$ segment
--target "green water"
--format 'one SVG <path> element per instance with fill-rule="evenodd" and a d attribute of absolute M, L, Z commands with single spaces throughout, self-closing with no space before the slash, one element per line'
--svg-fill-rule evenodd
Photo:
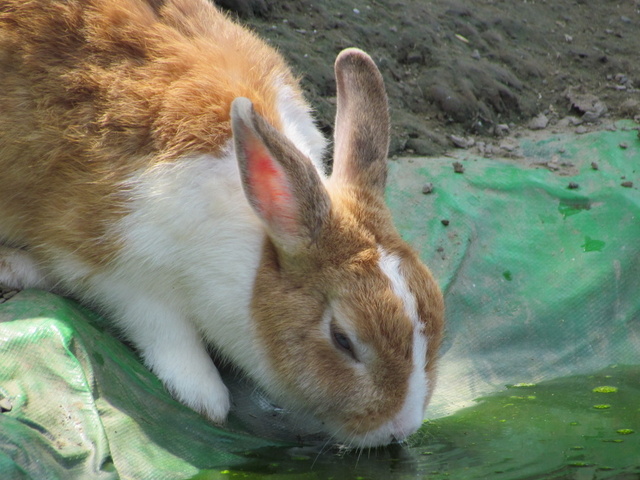
<path fill-rule="evenodd" d="M 363 479 L 552 479 L 640 479 L 640 367 L 613 366 L 593 375 L 574 376 L 536 384 L 529 383 L 507 386 L 501 391 L 478 400 L 476 405 L 448 417 L 426 422 L 421 430 L 404 446 L 396 445 L 371 451 L 353 452 L 323 451 L 322 446 L 265 449 L 245 452 L 241 455 L 246 459 L 241 466 L 202 472 L 194 478 L 201 480 L 241 478 Z"/>

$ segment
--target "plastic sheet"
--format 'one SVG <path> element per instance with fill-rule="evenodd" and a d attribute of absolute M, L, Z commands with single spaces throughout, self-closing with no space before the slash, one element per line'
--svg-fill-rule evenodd
<path fill-rule="evenodd" d="M 0 415 L 0 479 L 98 479 L 355 478 L 392 479 L 417 478 L 640 478 L 640 163 L 640 142 L 621 124 L 619 129 L 580 136 L 557 135 L 519 140 L 524 159 L 482 159 L 462 150 L 453 157 L 390 161 L 388 200 L 402 234 L 417 248 L 440 280 L 446 292 L 448 328 L 440 365 L 439 383 L 422 430 L 407 443 L 369 452 L 339 452 L 323 443 L 304 445 L 263 436 L 265 424 L 256 429 L 237 412 L 229 425 L 240 430 L 216 428 L 171 398 L 133 352 L 104 329 L 100 318 L 71 301 L 44 292 L 24 291 L 0 307 L 0 398 L 12 408 Z M 424 182 L 434 183 L 433 194 L 421 193 Z M 462 163 L 465 173 L 454 173 L 453 161 Z M 551 171 L 560 165 L 571 177 Z M 635 183 L 630 189 L 620 185 L 625 179 Z M 269 410 L 255 409 L 268 418 Z"/>

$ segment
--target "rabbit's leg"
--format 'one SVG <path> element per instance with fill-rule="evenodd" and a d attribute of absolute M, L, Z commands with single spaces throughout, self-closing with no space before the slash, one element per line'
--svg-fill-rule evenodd
<path fill-rule="evenodd" d="M 138 297 L 133 303 L 129 303 L 121 314 L 125 315 L 118 320 L 140 351 L 146 364 L 162 381 L 175 398 L 191 408 L 203 414 L 218 424 L 225 421 L 230 407 L 230 400 L 228 390 L 224 384 L 196 328 L 186 319 L 172 309 L 170 305 L 160 304 L 155 301 L 148 301 L 143 297 Z"/>
<path fill-rule="evenodd" d="M 48 284 L 43 271 L 35 259 L 26 251 L 22 249 L 9 247 L 0 244 L 0 285 L 14 289 L 37 288 L 48 289 L 50 285 Z"/>

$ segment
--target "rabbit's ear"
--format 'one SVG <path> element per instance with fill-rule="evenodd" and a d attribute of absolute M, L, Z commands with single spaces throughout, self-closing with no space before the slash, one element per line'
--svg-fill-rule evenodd
<path fill-rule="evenodd" d="M 332 178 L 359 186 L 372 191 L 383 193 L 386 181 L 387 170 L 386 161 L 389 143 L 389 122 L 388 103 L 382 76 L 371 58 L 361 50 L 352 48 L 341 51 L 335 62 L 335 71 L 337 87 L 337 112 L 335 126 L 335 138 L 333 174 Z"/>
<path fill-rule="evenodd" d="M 250 100 L 241 97 L 234 100 L 231 107 L 232 126 L 236 156 L 239 163 L 242 182 L 246 197 L 256 213 L 265 225 L 270 236 L 278 248 L 292 254 L 302 250 L 315 240 L 330 214 L 330 200 L 317 171 L 312 162 L 299 151 L 287 138 L 256 113 Z"/>

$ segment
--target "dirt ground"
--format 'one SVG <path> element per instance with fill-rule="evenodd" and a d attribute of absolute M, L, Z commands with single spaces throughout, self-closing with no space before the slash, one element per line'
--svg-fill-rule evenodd
<path fill-rule="evenodd" d="M 516 127 L 537 129 L 569 127 L 581 130 L 601 127 L 614 118 L 640 118 L 640 0 L 483 0 L 460 2 L 449 0 L 298 0 L 217 0 L 220 4 L 236 12 L 242 21 L 279 48 L 302 78 L 322 129 L 330 136 L 335 108 L 335 82 L 333 76 L 333 59 L 342 48 L 356 46 L 367 51 L 379 65 L 387 85 L 393 122 L 391 155 L 417 154 L 430 155 L 440 154 L 453 145 L 464 147 L 479 137 L 485 142 L 509 133 Z"/>

